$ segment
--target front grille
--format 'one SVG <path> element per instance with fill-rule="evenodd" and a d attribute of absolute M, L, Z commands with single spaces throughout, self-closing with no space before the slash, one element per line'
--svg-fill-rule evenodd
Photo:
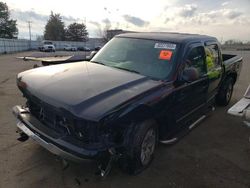
<path fill-rule="evenodd" d="M 27 104 L 29 108 L 31 114 L 37 119 L 46 127 L 53 130 L 58 133 L 62 135 L 70 135 L 71 140 L 72 139 L 76 139 L 82 143 L 85 144 L 93 143 L 97 143 L 99 140 L 97 134 L 98 136 L 98 127 L 96 123 L 81 119 L 75 118 L 72 116 L 68 116 L 66 117 L 62 116 L 60 111 L 56 108 L 34 97 L 27 99 Z"/>
<path fill-rule="evenodd" d="M 68 121 L 64 118 L 58 114 L 57 114 L 55 109 L 52 107 L 39 101 L 30 100 L 29 99 L 27 103 L 31 114 L 34 116 L 48 128 L 52 129 L 57 132 L 66 135 L 66 134 L 70 134 L 70 127 L 67 125 Z"/>

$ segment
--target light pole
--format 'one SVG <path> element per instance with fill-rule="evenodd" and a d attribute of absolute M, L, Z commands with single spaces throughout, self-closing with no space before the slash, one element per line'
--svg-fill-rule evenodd
<path fill-rule="evenodd" d="M 29 21 L 28 21 L 29 35 L 29 47 L 31 51 L 31 23 L 33 22 Z"/>
<path fill-rule="evenodd" d="M 85 28 L 87 31 L 86 22 L 86 18 L 85 16 L 84 21 Z M 86 36 L 85 38 L 85 49 L 86 47 Z"/>
<path fill-rule="evenodd" d="M 85 48 L 84 46 L 85 50 L 84 49 L 85 52 L 85 59 L 86 57 L 86 37 L 85 35 L 84 44 Z M 87 29 L 86 24 L 86 17 L 84 17 L 84 19 L 85 31 Z"/>

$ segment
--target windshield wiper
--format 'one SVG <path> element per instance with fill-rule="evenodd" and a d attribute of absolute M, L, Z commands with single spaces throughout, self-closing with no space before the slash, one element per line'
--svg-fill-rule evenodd
<path fill-rule="evenodd" d="M 90 61 L 90 62 L 98 64 L 105 65 L 105 64 L 100 62 L 94 61 Z"/>
<path fill-rule="evenodd" d="M 140 74 L 140 72 L 133 70 L 128 69 L 126 68 L 115 66 L 112 67 L 116 68 L 127 71 L 135 73 Z"/>

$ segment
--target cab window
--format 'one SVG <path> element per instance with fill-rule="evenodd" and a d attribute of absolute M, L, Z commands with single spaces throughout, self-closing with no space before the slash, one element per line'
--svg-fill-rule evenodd
<path fill-rule="evenodd" d="M 185 67 L 192 67 L 196 68 L 199 74 L 199 77 L 201 77 L 206 74 L 205 57 L 205 55 L 204 48 L 201 46 L 197 47 L 196 47 L 191 50 L 187 56 L 186 60 Z"/>
<path fill-rule="evenodd" d="M 218 67 L 220 67 L 219 53 L 218 46 L 215 44 L 207 46 L 205 48 L 206 57 L 206 61 L 208 72 Z"/>

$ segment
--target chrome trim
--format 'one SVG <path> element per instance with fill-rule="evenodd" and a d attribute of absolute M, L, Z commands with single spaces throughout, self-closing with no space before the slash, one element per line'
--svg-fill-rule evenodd
<path fill-rule="evenodd" d="M 177 141 L 179 139 L 176 137 L 168 140 L 163 140 L 159 141 L 160 143 L 165 144 L 171 144 Z M 206 116 L 207 115 L 204 115 L 202 116 L 192 124 L 189 126 L 189 130 L 190 130 L 196 125 L 202 121 Z"/>
<path fill-rule="evenodd" d="M 189 126 L 189 129 L 192 129 L 193 128 L 204 119 L 205 119 L 206 115 L 201 116 L 198 120 L 197 120 Z"/>
<path fill-rule="evenodd" d="M 38 135 L 33 132 L 27 127 L 26 128 L 25 124 L 20 121 L 18 121 L 17 124 L 18 129 L 19 129 L 26 134 L 35 141 L 43 147 L 52 153 L 61 157 L 65 159 L 68 159 L 76 161 L 85 161 L 86 159 L 81 158 L 71 154 L 65 151 L 64 151 L 53 144 L 51 143 L 46 142 L 46 141 L 39 137 L 39 135 Z"/>
<path fill-rule="evenodd" d="M 161 142 L 159 143 L 166 144 L 170 144 L 178 140 L 179 139 L 175 137 L 175 138 L 168 140 L 159 141 Z"/>

